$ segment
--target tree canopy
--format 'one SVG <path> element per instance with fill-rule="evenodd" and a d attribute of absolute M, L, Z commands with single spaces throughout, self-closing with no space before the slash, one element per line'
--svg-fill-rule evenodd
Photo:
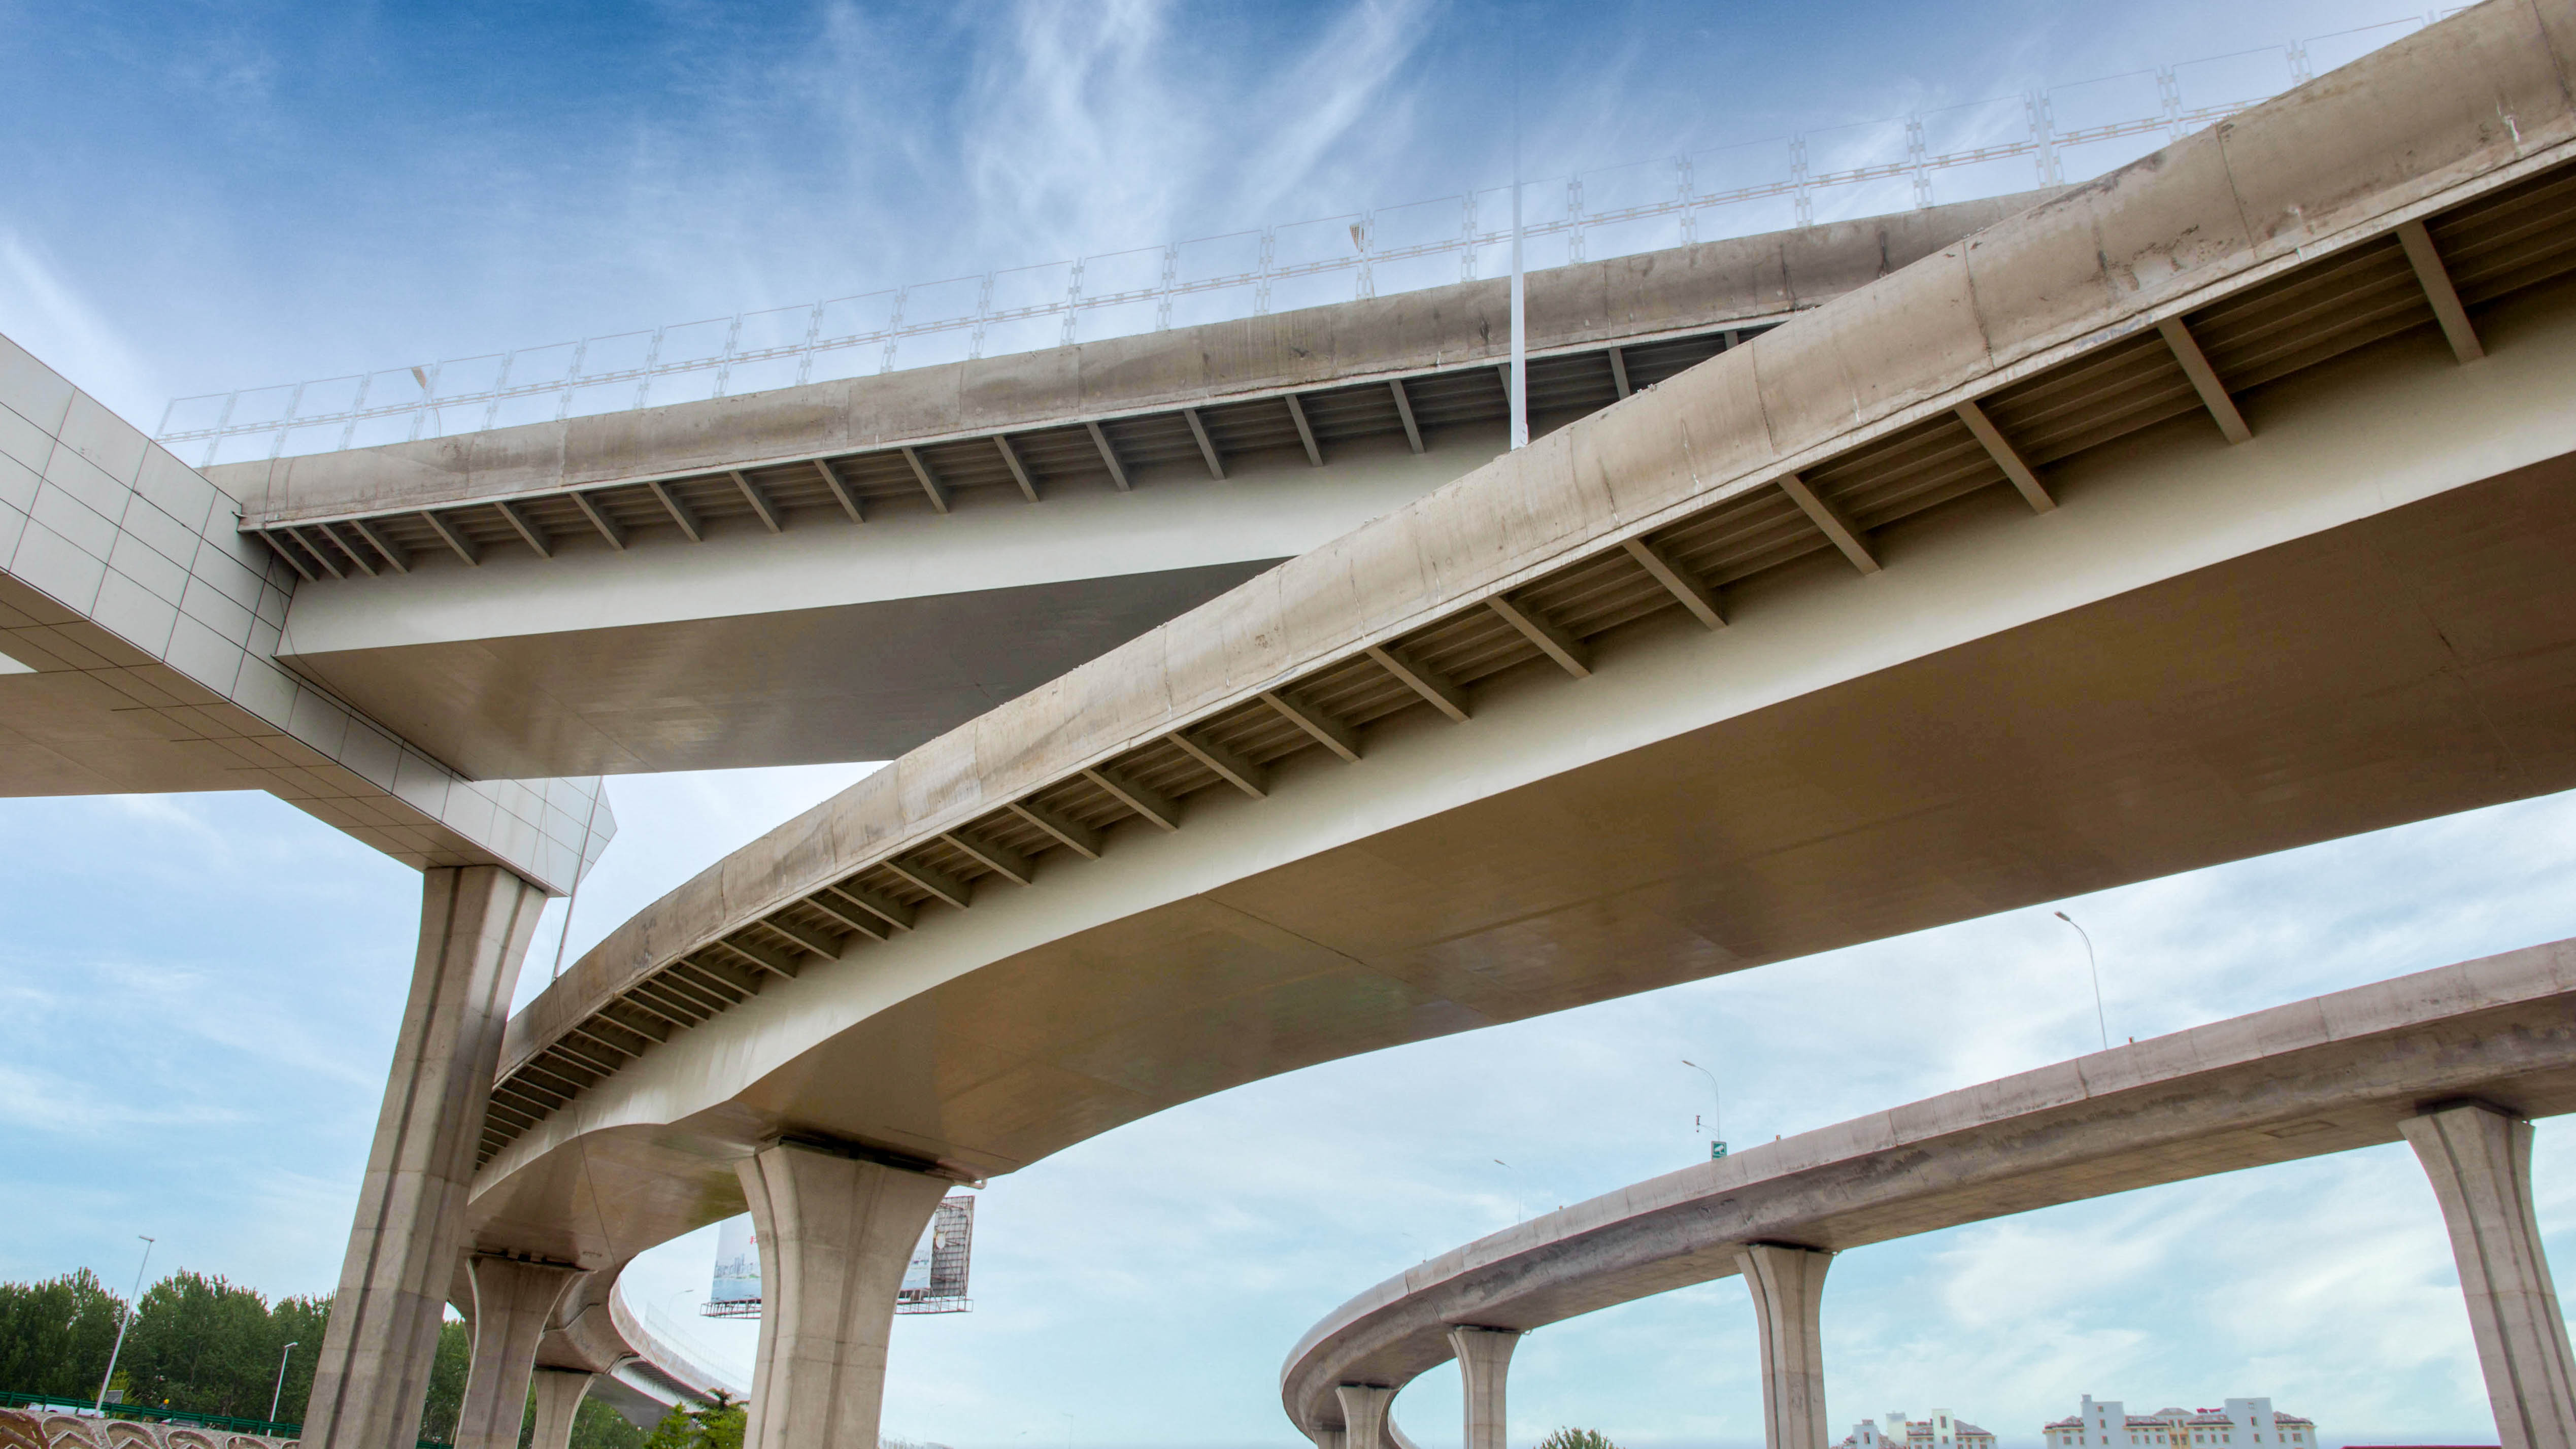
<path fill-rule="evenodd" d="M 301 1423 L 327 1325 L 330 1297 L 288 1297 L 275 1301 L 216 1276 L 181 1270 L 152 1285 L 140 1298 L 116 1366 L 124 1403 L 251 1419 L 268 1419 L 274 1393 L 277 1421 Z M 84 1402 L 97 1396 L 127 1304 L 85 1269 L 39 1283 L 0 1283 L 0 1389 Z M 451 1320 L 442 1325 L 420 1427 L 420 1439 L 452 1444 L 472 1349 L 466 1324 Z M 646 1436 L 605 1403 L 586 1399 L 576 1415 L 571 1449 L 642 1449 Z M 708 1449 L 741 1449 L 738 1423 L 731 1444 Z M 532 1432 L 533 1414 L 523 1421 L 522 1446 Z M 282 1393 L 278 1392 L 280 1359 L 286 1364 Z"/>

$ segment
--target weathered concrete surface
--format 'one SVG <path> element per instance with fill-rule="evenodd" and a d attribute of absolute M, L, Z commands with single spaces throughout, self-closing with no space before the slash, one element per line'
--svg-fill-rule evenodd
<path fill-rule="evenodd" d="M 0 796 L 262 789 L 414 867 L 502 864 L 559 892 L 568 891 L 615 830 L 593 779 L 463 778 L 431 754 L 286 670 L 277 651 L 297 580 L 260 545 L 234 531 L 236 501 L 4 337 L 0 337 Z"/>
<path fill-rule="evenodd" d="M 1737 1268 L 1753 1298 L 1759 1346 L 1766 1449 L 1824 1449 L 1831 1442 L 1826 1418 L 1827 1392 L 1822 1349 L 1821 1302 L 1831 1252 L 1777 1242 L 1752 1242 L 1736 1249 Z"/>
<path fill-rule="evenodd" d="M 255 525 L 483 498 L 986 434 L 1499 361 L 1508 357 L 1508 284 L 1499 278 L 1236 320 L 785 389 L 366 449 L 216 466 L 209 475 L 245 503 L 245 522 Z M 1532 272 L 1526 282 L 1529 346 L 1536 353 L 1704 330 L 1803 310 L 1867 284 L 2025 206 L 2028 199 L 1999 197 Z"/>
<path fill-rule="evenodd" d="M 1427 426 L 1419 453 L 1394 432 L 1329 442 L 1317 467 L 1287 434 L 1229 458 L 1220 482 L 1193 456 L 1132 466 L 1132 492 L 1098 478 L 1048 480 L 1040 502 L 1011 487 L 959 489 L 939 512 L 920 494 L 866 497 L 864 527 L 830 507 L 789 516 L 779 532 L 745 516 L 707 524 L 695 541 L 668 527 L 635 526 L 614 552 L 576 521 L 540 554 L 514 543 L 485 548 L 472 569 L 431 546 L 402 573 L 315 579 L 297 592 L 280 648 L 291 665 L 475 776 L 702 769 L 893 757 L 1486 463 L 1504 448 L 1500 414 Z M 572 487 L 886 444 L 935 446 L 952 435 L 1064 424 L 1098 414 L 1279 395 L 1500 357 L 1499 283 L 1487 282 L 979 362 L 361 452 L 311 456 L 218 470 L 229 484 L 280 500 L 274 519 Z M 1544 343 L 1572 347 L 1780 319 L 1871 281 L 2027 204 L 2008 197 L 1571 267 L 1534 276 Z"/>
<path fill-rule="evenodd" d="M 1449 1325 L 1468 1322 L 1526 1329 L 1737 1272 L 1743 1244 L 1790 1241 L 1835 1251 L 2151 1185 L 2397 1141 L 2423 1101 L 2471 1095 L 2529 1117 L 2576 1111 L 2576 942 L 2563 941 L 2392 979 L 2101 1052 L 1769 1143 L 1573 1205 L 1433 1258 L 1336 1308 L 1299 1341 L 1283 1369 L 1283 1399 L 1293 1422 L 1308 1432 L 1340 1424 L 1334 1385 L 1357 1380 L 1399 1387 L 1450 1356 Z"/>
<path fill-rule="evenodd" d="M 1709 633 L 1674 612 L 1600 643 L 1581 681 L 1542 664 L 1480 685 L 1462 725 L 1418 710 L 1372 727 L 1359 760 L 1288 756 L 1263 797 L 1195 795 L 1176 834 L 1120 823 L 1096 861 L 1049 853 L 1026 890 L 988 877 L 962 910 L 928 905 L 911 933 L 848 947 L 620 1065 L 501 1148 L 476 1180 L 477 1241 L 564 1256 L 630 1253 L 730 1210 L 733 1164 L 780 1130 L 812 1130 L 997 1173 L 1167 1105 L 1310 1063 L 2405 820 L 2575 785 L 2576 593 L 2562 541 L 2576 534 L 2576 421 L 2563 406 L 2576 318 L 2554 295 L 2490 317 L 2487 360 L 2462 368 L 2430 330 L 2247 398 L 2256 440 L 2230 449 L 2195 415 L 2056 467 L 2045 517 L 2001 489 L 1876 540 L 1885 571 L 1862 579 L 1831 556 L 1728 595 L 1728 627 Z M 514 1068 L 684 952 L 1131 750 L 1732 498 L 2114 340 L 2562 161 L 2572 128 L 2550 39 L 2525 10 L 2491 4 L 1948 251 L 1444 489 L 935 742 L 729 859 L 618 930 L 512 1023 Z M 2492 121 L 2499 85 L 2516 109 L 2519 139 Z"/>
<path fill-rule="evenodd" d="M 1519 1337 L 1516 1331 L 1473 1325 L 1452 1326 L 1447 1333 L 1450 1351 L 1461 1367 L 1464 1449 L 1508 1449 L 1507 1381 L 1509 1365 Z M 1319 1435 L 1328 1435 L 1338 1431 L 1319 1424 Z"/>
<path fill-rule="evenodd" d="M 2445 1219 L 2502 1449 L 2565 1449 L 2576 1442 L 2576 1361 L 2534 1211 L 2531 1178 L 2532 1124 L 2505 1108 L 2469 1101 L 2408 1118 L 2399 1126 L 2427 1172 Z"/>
<path fill-rule="evenodd" d="M 584 1271 L 562 1265 L 519 1261 L 477 1254 L 466 1265 L 474 1293 L 470 1315 L 472 1348 L 466 1385 L 460 1401 L 454 1442 L 458 1449 L 518 1449 L 539 1343 L 549 1327 L 559 1303 Z"/>
<path fill-rule="evenodd" d="M 533 1373 L 533 1428 L 530 1449 L 568 1449 L 579 1406 L 596 1378 L 587 1372 L 540 1368 Z"/>
<path fill-rule="evenodd" d="M 465 1241 L 467 1188 L 474 1164 L 475 1128 L 483 1114 L 513 987 L 545 899 L 542 892 L 497 866 L 426 871 L 418 956 L 336 1298 L 309 1398 L 303 1439 L 317 1449 L 379 1449 L 415 1437 L 444 1308 Z M 510 1443 L 517 1441 L 519 1397 L 507 1404 Z"/>
<path fill-rule="evenodd" d="M 765 1296 L 744 1449 L 829 1449 L 878 1441 L 890 1325 L 910 1257 L 951 1181 L 795 1144 L 772 1145 L 740 1164 L 742 1183 L 755 1223 Z"/>

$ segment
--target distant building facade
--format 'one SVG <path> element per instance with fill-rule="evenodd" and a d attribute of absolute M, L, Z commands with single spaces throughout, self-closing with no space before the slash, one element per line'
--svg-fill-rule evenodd
<path fill-rule="evenodd" d="M 2120 1401 L 2098 1401 L 2086 1394 L 2079 1414 L 2045 1424 L 2043 1433 L 2047 1449 L 2278 1449 L 2319 1449 L 2312 1420 L 2275 1412 L 2270 1398 L 2229 1398 L 2220 1409 L 2165 1408 L 2143 1415 L 2129 1415 Z"/>
<path fill-rule="evenodd" d="M 1935 1408 L 1926 1420 L 1909 1420 L 1905 1411 L 1889 1411 L 1882 1420 L 1862 1420 L 1842 1442 L 1837 1449 L 1995 1449 L 1995 1437 L 1991 1431 L 1955 1418 L 1948 1409 Z"/>

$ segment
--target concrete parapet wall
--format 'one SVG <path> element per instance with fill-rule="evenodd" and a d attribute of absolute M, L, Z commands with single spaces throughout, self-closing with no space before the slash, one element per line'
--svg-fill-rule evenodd
<path fill-rule="evenodd" d="M 1508 357 L 1508 284 L 1484 280 L 1283 313 L 745 395 L 540 423 L 374 448 L 216 466 L 208 474 L 245 501 L 247 523 L 262 525 L 631 479 L 1075 422 L 1190 404 L 1342 384 Z M 1980 200 L 1548 269 L 1526 278 L 1529 344 L 1535 354 L 1776 319 L 1869 283 L 2029 204 L 2028 196 Z"/>

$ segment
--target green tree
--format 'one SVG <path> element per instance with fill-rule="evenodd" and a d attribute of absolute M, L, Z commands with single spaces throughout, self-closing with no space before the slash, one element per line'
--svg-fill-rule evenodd
<path fill-rule="evenodd" d="M 642 1449 L 742 1449 L 747 1425 L 746 1407 L 718 1391 L 711 1404 L 695 1407 L 675 1406 L 643 1441 Z"/>
<path fill-rule="evenodd" d="M 1537 1449 L 1619 1449 L 1605 1435 L 1596 1430 L 1560 1427 L 1541 1441 Z"/>
<path fill-rule="evenodd" d="M 268 1305 L 259 1293 L 232 1285 L 222 1278 L 184 1270 L 171 1274 L 147 1290 L 139 1304 L 119 1364 L 132 1378 L 126 1402 L 240 1417 L 265 1417 L 278 1351 L 286 1339 L 274 1334 Z"/>
<path fill-rule="evenodd" d="M 442 1322 L 418 1434 L 419 1439 L 446 1444 L 453 1444 L 471 1352 L 470 1334 L 467 1325 L 457 1318 Z"/>
<path fill-rule="evenodd" d="M 107 1366 L 124 1305 L 87 1269 L 34 1284 L 0 1283 L 0 1388 L 85 1401 L 96 1393 Z"/>
<path fill-rule="evenodd" d="M 304 1417 L 325 1334 L 332 1301 L 331 1295 L 284 1297 L 270 1307 L 272 1347 L 267 1366 L 273 1390 L 280 1356 L 286 1360 L 282 1394 L 277 1395 L 276 1418 L 283 1422 L 300 1424 Z M 263 1398 L 254 1416 L 267 1416 L 269 1400 Z M 284 1350 L 288 1343 L 296 1345 L 289 1353 Z"/>

